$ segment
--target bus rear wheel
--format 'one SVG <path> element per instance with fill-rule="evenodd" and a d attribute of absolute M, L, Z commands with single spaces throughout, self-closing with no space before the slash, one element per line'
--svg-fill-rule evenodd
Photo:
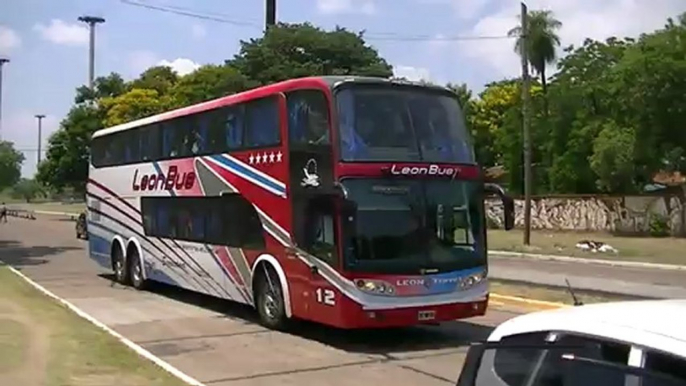
<path fill-rule="evenodd" d="M 128 263 L 130 281 L 132 286 L 138 290 L 143 290 L 147 287 L 147 282 L 144 277 L 143 272 L 143 268 L 138 252 L 134 250 L 130 255 Z"/>
<path fill-rule="evenodd" d="M 288 321 L 285 311 L 284 299 L 281 285 L 278 277 L 273 270 L 265 264 L 263 264 L 257 282 L 255 297 L 255 304 L 262 324 L 270 329 L 281 330 L 286 329 Z"/>
<path fill-rule="evenodd" d="M 128 285 L 130 282 L 130 278 L 129 271 L 127 268 L 122 249 L 118 246 L 114 246 L 112 253 L 112 264 L 115 276 L 117 282 L 123 285 Z"/>

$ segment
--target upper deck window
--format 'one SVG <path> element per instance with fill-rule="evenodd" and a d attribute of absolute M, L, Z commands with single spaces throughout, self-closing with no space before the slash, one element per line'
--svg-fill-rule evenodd
<path fill-rule="evenodd" d="M 325 95 L 320 90 L 298 90 L 287 94 L 288 123 L 290 144 L 299 144 L 322 145 L 330 143 L 329 132 L 329 116 L 327 102 Z"/>
<path fill-rule="evenodd" d="M 344 161 L 411 161 L 460 163 L 473 164 L 475 160 L 469 136 L 458 101 L 447 94 L 416 87 L 406 87 L 382 85 L 353 85 L 340 90 L 336 94 L 339 124 L 341 156 Z"/>

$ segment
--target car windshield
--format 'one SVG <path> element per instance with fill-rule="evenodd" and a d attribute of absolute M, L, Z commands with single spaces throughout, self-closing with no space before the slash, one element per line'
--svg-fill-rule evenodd
<path fill-rule="evenodd" d="M 346 216 L 346 265 L 349 270 L 361 270 L 366 272 L 416 274 L 428 270 L 432 272 L 471 268 L 485 264 L 483 234 L 484 230 L 479 183 L 474 181 L 446 180 L 423 180 L 401 179 L 388 180 L 374 179 L 347 179 L 342 182 L 348 192 L 348 199 L 354 202 L 356 207 L 354 215 Z"/>
<path fill-rule="evenodd" d="M 443 162 L 471 164 L 475 163 L 474 153 L 461 109 L 456 98 L 448 94 L 426 88 L 391 85 L 351 85 L 339 90 L 336 94 L 340 135 L 340 148 L 341 158 L 345 161 L 410 161 Z"/>

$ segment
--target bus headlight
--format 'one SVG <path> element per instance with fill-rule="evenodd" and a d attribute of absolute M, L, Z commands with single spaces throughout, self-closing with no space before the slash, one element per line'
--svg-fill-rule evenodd
<path fill-rule="evenodd" d="M 473 287 L 483 281 L 486 277 L 486 272 L 482 271 L 474 274 L 472 274 L 462 278 L 460 282 L 460 290 L 467 290 Z"/>
<path fill-rule="evenodd" d="M 395 288 L 389 283 L 380 280 L 364 279 L 356 279 L 355 284 L 358 289 L 364 292 L 377 295 L 393 295 L 395 292 Z"/>

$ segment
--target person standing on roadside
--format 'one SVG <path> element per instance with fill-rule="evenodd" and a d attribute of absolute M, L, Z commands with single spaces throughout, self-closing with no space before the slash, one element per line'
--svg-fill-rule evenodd
<path fill-rule="evenodd" d="M 0 221 L 6 223 L 8 222 L 7 217 L 7 208 L 4 202 L 0 205 Z"/>

